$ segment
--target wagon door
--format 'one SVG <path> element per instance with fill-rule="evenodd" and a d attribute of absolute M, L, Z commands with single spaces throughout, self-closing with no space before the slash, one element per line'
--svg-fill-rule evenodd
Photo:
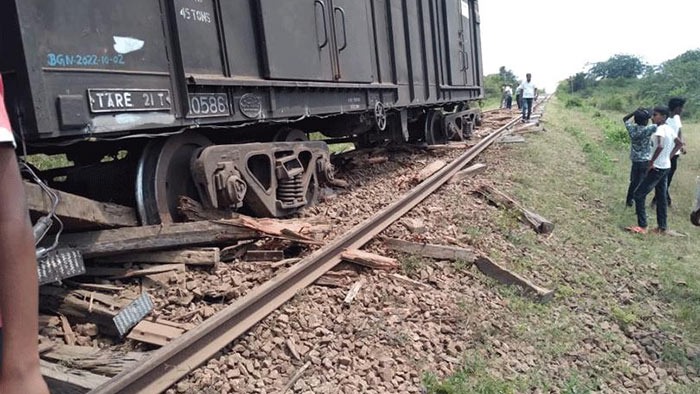
<path fill-rule="evenodd" d="M 338 63 L 337 78 L 343 81 L 352 82 L 369 82 L 373 81 L 371 58 L 371 46 L 369 28 L 369 22 L 371 18 L 366 0 L 332 0 L 333 9 L 332 15 Z"/>
<path fill-rule="evenodd" d="M 468 51 L 467 40 L 469 36 L 469 23 L 468 19 L 469 11 L 469 5 L 467 1 L 463 0 L 447 0 L 446 4 L 444 17 L 446 21 L 445 26 L 446 43 L 449 68 L 449 82 L 451 86 L 466 86 L 468 81 L 467 79 L 468 61 Z"/>
<path fill-rule="evenodd" d="M 330 14 L 328 0 L 259 0 L 261 24 L 267 77 L 273 79 L 333 81 L 334 77 L 332 63 Z"/>

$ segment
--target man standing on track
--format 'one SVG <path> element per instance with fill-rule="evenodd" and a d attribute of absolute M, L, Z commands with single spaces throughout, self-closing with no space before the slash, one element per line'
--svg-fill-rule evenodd
<path fill-rule="evenodd" d="M 14 148 L 14 140 L 4 103 L 4 89 L 0 75 L 0 314 L 0 394 L 49 394 L 48 388 L 42 378 L 39 367 L 38 342 L 38 283 L 34 239 L 23 192 L 23 187 Z"/>
<path fill-rule="evenodd" d="M 505 85 L 504 90 L 502 108 L 508 109 L 512 109 L 513 91 L 510 85 Z"/>
<path fill-rule="evenodd" d="M 537 89 L 531 81 L 532 77 L 529 72 L 526 76 L 526 81 L 521 83 L 521 84 L 517 89 L 522 91 L 522 119 L 524 123 L 530 120 L 532 109 L 536 98 L 538 93 Z"/>

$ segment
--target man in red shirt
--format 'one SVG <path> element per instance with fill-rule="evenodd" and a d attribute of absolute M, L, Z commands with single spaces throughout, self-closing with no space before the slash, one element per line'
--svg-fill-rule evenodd
<path fill-rule="evenodd" d="M 15 152 L 15 144 L 4 102 L 4 87 L 0 75 L 0 303 L 2 335 L 2 352 L 0 356 L 0 394 L 49 394 L 48 389 L 40 373 L 38 349 L 38 284 L 34 240 L 25 200 L 21 178 Z"/>

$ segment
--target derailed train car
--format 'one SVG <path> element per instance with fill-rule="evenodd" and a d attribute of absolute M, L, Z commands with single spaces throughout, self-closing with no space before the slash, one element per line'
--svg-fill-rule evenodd
<path fill-rule="evenodd" d="M 72 165 L 40 172 L 52 187 L 100 200 L 136 207 L 143 224 L 170 223 L 181 219 L 178 209 L 180 195 L 195 198 L 208 208 L 243 210 L 265 216 L 286 216 L 314 201 L 321 184 L 333 178 L 327 143 L 307 140 L 308 133 L 319 132 L 335 139 L 347 139 L 363 145 L 386 140 L 437 143 L 466 135 L 479 114 L 468 105 L 483 95 L 478 2 L 467 0 L 7 0 L 0 15 L 0 71 L 6 84 L 8 107 L 15 131 L 26 153 L 66 154 Z"/>

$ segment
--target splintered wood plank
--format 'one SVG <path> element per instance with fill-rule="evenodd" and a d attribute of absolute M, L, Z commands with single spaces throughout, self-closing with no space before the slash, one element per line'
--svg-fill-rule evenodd
<path fill-rule="evenodd" d="M 127 336 L 127 338 L 138 341 L 158 346 L 164 346 L 174 339 L 182 335 L 186 331 L 183 329 L 164 324 L 143 320 L 136 325 Z"/>
<path fill-rule="evenodd" d="M 485 256 L 481 256 L 476 260 L 475 264 L 482 273 L 504 284 L 518 286 L 524 289 L 525 291 L 535 295 L 540 302 L 549 302 L 553 297 L 555 291 L 537 286 L 519 275 L 510 271 L 494 262 Z"/>
<path fill-rule="evenodd" d="M 349 291 L 346 296 L 344 300 L 345 305 L 350 305 L 354 299 L 355 299 L 359 292 L 362 286 L 366 283 L 366 279 L 361 279 L 361 280 L 355 283 Z"/>
<path fill-rule="evenodd" d="M 109 203 L 105 203 L 96 201 L 76 195 L 51 189 L 61 198 L 55 213 L 71 227 L 78 228 L 100 228 L 133 227 L 139 225 L 135 210 L 131 208 Z M 52 210 L 53 203 L 47 194 L 37 185 L 24 181 L 24 187 L 28 208 L 33 213 L 44 215 Z"/>
<path fill-rule="evenodd" d="M 458 183 L 466 179 L 482 173 L 488 169 L 487 165 L 481 163 L 477 163 L 457 173 L 452 177 L 448 183 Z"/>
<path fill-rule="evenodd" d="M 208 248 L 198 248 L 138 253 L 101 258 L 96 260 L 101 264 L 147 263 L 160 264 L 182 264 L 196 266 L 215 266 L 221 261 L 221 253 L 219 248 L 213 247 Z"/>
<path fill-rule="evenodd" d="M 48 361 L 57 362 L 67 367 L 81 370 L 108 376 L 114 376 L 120 373 L 125 369 L 135 365 L 147 357 L 149 353 L 131 352 L 117 352 L 106 349 L 102 349 L 93 347 L 79 346 L 58 345 L 53 347 L 42 354 L 41 358 Z"/>
<path fill-rule="evenodd" d="M 420 171 L 415 177 L 415 182 L 420 183 L 424 181 L 447 165 L 446 161 L 440 160 L 436 160 L 428 165 Z"/>
<path fill-rule="evenodd" d="M 280 250 L 248 250 L 243 257 L 244 261 L 255 262 L 274 262 L 284 260 L 284 251 Z"/>
<path fill-rule="evenodd" d="M 92 258 L 123 254 L 144 252 L 182 247 L 227 243 L 240 240 L 257 238 L 261 235 L 254 230 L 240 226 L 223 224 L 207 221 L 167 225 L 159 225 L 98 231 L 76 234 L 67 234 L 62 236 L 60 245 L 73 247 L 81 251 L 85 258 Z"/>
<path fill-rule="evenodd" d="M 164 264 L 162 265 L 157 265 L 142 269 L 130 269 L 110 267 L 87 267 L 85 276 L 108 277 L 110 279 L 121 279 L 141 277 L 174 271 L 185 272 L 187 267 L 183 264 Z"/>
<path fill-rule="evenodd" d="M 64 315 L 60 315 L 61 322 L 61 326 L 63 331 L 65 341 L 67 345 L 75 345 L 76 343 L 76 338 L 75 334 L 72 329 L 68 320 Z"/>
<path fill-rule="evenodd" d="M 410 254 L 413 254 L 436 259 L 472 262 L 478 257 L 475 251 L 463 248 L 448 246 L 429 244 L 425 244 L 406 241 L 398 239 L 388 238 L 382 238 L 385 245 L 390 249 Z"/>
<path fill-rule="evenodd" d="M 518 202 L 512 198 L 490 186 L 486 185 L 482 185 L 476 192 L 497 206 L 515 210 L 520 214 L 522 221 L 532 227 L 538 234 L 550 234 L 554 229 L 554 224 L 550 221 L 542 216 L 535 213 L 525 208 Z"/>
<path fill-rule="evenodd" d="M 84 371 L 71 369 L 57 364 L 50 363 L 40 359 L 40 370 L 52 394 L 83 394 L 100 386 L 108 381 L 109 377 L 99 375 Z"/>
<path fill-rule="evenodd" d="M 385 270 L 393 270 L 399 267 L 399 262 L 395 259 L 379 255 L 358 250 L 346 250 L 341 254 L 341 258 L 346 261 L 374 269 Z"/>

